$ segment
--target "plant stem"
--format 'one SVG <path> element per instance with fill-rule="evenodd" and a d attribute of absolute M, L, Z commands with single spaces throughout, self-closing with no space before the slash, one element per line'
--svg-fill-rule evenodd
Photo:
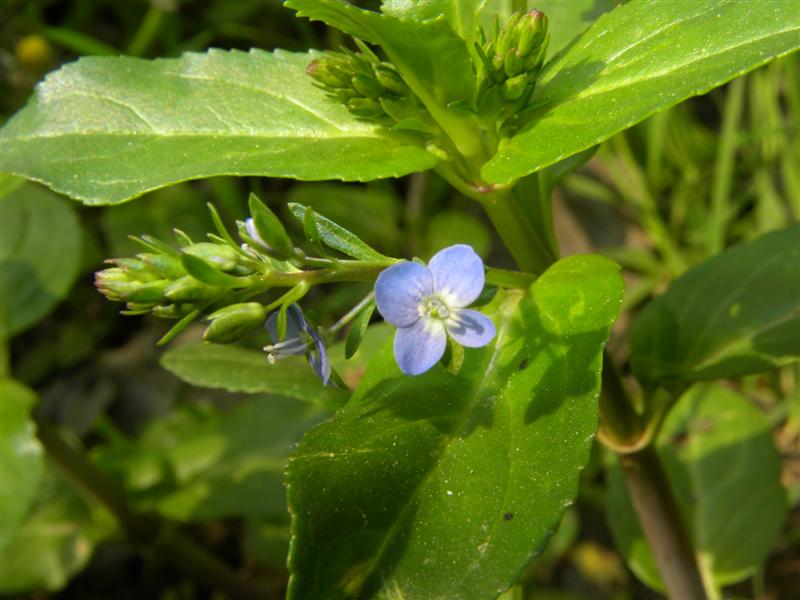
<path fill-rule="evenodd" d="M 652 550 L 670 598 L 677 600 L 708 600 L 690 539 L 687 533 L 676 501 L 674 497 L 664 468 L 654 447 L 650 445 L 634 453 L 620 456 L 620 461 L 630 495 L 640 523 Z"/>
<path fill-rule="evenodd" d="M 163 556 L 177 568 L 201 582 L 213 587 L 222 588 L 234 598 L 265 598 L 276 592 L 281 584 L 243 578 L 178 529 L 176 525 L 168 523 L 156 515 L 133 512 L 128 506 L 124 493 L 114 482 L 92 464 L 81 451 L 69 444 L 55 427 L 40 420 L 37 424 L 37 436 L 50 458 L 78 487 L 104 505 L 114 516 L 126 534 L 134 543 L 152 546 L 159 556 Z"/>
<path fill-rule="evenodd" d="M 504 189 L 485 193 L 481 198 L 482 204 L 494 226 L 520 269 L 538 275 L 545 271 L 557 258 L 550 249 L 546 240 L 534 226 L 511 196 L 511 189 Z"/>

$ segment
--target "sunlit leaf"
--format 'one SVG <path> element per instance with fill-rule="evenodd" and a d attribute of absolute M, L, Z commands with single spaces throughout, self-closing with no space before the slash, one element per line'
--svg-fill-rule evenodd
<path fill-rule="evenodd" d="M 50 74 L 38 88 L 31 102 L 0 130 L 4 170 L 44 182 L 52 188 L 91 204 L 114 204 L 153 189 L 184 180 L 217 175 L 258 175 L 312 180 L 319 179 L 366 180 L 398 176 L 432 167 L 436 161 L 420 147 L 407 145 L 382 128 L 356 119 L 341 105 L 326 98 L 305 73 L 306 65 L 320 53 L 213 51 L 203 54 L 186 54 L 176 59 L 143 60 L 129 57 L 87 57 Z"/>

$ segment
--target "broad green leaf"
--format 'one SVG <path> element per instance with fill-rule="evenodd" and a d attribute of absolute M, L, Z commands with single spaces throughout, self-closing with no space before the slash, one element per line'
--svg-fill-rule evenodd
<path fill-rule="evenodd" d="M 785 493 L 780 481 L 781 462 L 764 415 L 750 401 L 729 389 L 714 384 L 701 384 L 692 388 L 671 411 L 658 438 L 657 447 L 691 533 L 701 566 L 719 587 L 747 578 L 767 558 L 777 540 L 787 512 Z M 626 557 L 633 571 L 650 586 L 663 592 L 663 586 L 650 549 L 639 527 L 619 468 L 616 463 L 609 468 L 608 521 L 618 547 Z"/>
<path fill-rule="evenodd" d="M 480 14 L 487 4 L 499 4 L 498 0 L 469 0 L 385 0 L 381 8 L 382 12 L 405 20 L 412 19 L 418 21 L 425 21 L 435 19 L 443 15 L 449 23 L 451 28 L 462 38 L 470 42 L 476 41 Z"/>
<path fill-rule="evenodd" d="M 480 144 L 471 126 L 472 116 L 450 107 L 452 103 L 474 101 L 476 87 L 469 45 L 453 31 L 444 19 L 425 21 L 402 20 L 391 15 L 361 9 L 340 0 L 287 0 L 286 5 L 309 19 L 322 21 L 353 36 L 380 46 L 411 89 L 419 98 L 437 122 L 452 139 L 463 154 L 472 155 L 479 149 Z"/>
<path fill-rule="evenodd" d="M 4 549 L 19 523 L 23 520 L 36 497 L 44 474 L 45 466 L 42 449 L 36 437 L 30 413 L 36 401 L 36 396 L 34 392 L 21 384 L 9 379 L 0 379 L 0 471 L 4 482 L 0 487 L 0 553 L 4 553 Z"/>
<path fill-rule="evenodd" d="M 754 0 L 724 0 L 717 2 L 676 2 L 669 0 L 631 1 L 600 17 L 568 50 L 546 65 L 540 77 L 523 130 L 502 145 L 500 151 L 482 170 L 483 176 L 492 183 L 510 182 L 596 144 L 652 114 L 694 95 L 701 94 L 774 58 L 800 48 L 800 12 L 794 2 L 758 2 Z"/>
<path fill-rule="evenodd" d="M 14 595 L 37 590 L 56 590 L 64 586 L 72 576 L 86 565 L 96 544 L 110 535 L 115 529 L 113 517 L 97 503 L 84 496 L 55 469 L 47 469 L 36 502 L 32 510 L 20 524 L 2 551 L 2 567 L 0 571 L 0 594 Z"/>
<path fill-rule="evenodd" d="M 352 233 L 331 220 L 319 214 L 313 214 L 313 220 L 306 223 L 308 207 L 293 203 L 288 206 L 295 218 L 304 223 L 304 228 L 312 227 L 310 236 L 315 240 L 319 240 L 327 246 L 354 258 L 367 261 L 386 261 L 387 257 L 377 252 Z"/>
<path fill-rule="evenodd" d="M 532 556 L 539 553 L 577 492 L 578 472 L 585 464 L 596 425 L 602 349 L 621 302 L 622 284 L 615 264 L 597 256 L 574 256 L 555 264 L 532 287 L 529 295 L 519 291 L 500 294 L 486 310 L 497 326 L 497 337 L 489 347 L 466 350 L 463 367 L 457 377 L 439 365 L 424 375 L 411 377 L 400 374 L 388 345 L 375 357 L 351 401 L 330 420 L 306 434 L 287 470 L 288 499 L 293 516 L 289 598 L 466 598 L 470 600 L 493 598 L 507 588 Z"/>
<path fill-rule="evenodd" d="M 767 234 L 755 240 L 734 247 L 697 265 L 673 282 L 664 294 L 650 303 L 634 324 L 631 335 L 632 369 L 641 380 L 651 385 L 680 386 L 693 381 L 740 376 L 769 369 L 800 358 L 800 224 L 787 229 Z"/>
<path fill-rule="evenodd" d="M 9 338 L 39 321 L 68 293 L 78 274 L 81 262 L 81 230 L 78 218 L 71 205 L 40 186 L 25 184 L 0 201 L 0 338 Z"/>
<path fill-rule="evenodd" d="M 338 407 L 347 400 L 348 394 L 335 388 L 323 386 L 303 357 L 286 357 L 277 364 L 269 364 L 264 352 L 231 345 L 197 343 L 178 346 L 167 351 L 161 358 L 161 365 L 187 383 L 201 387 L 222 388 L 232 392 L 265 393 L 281 395 L 330 408 Z"/>
<path fill-rule="evenodd" d="M 216 175 L 247 175 L 319 179 L 365 180 L 398 176 L 432 167 L 436 161 L 420 147 L 407 145 L 384 129 L 355 119 L 344 107 L 326 98 L 305 73 L 305 68 L 319 53 L 212 51 L 202 54 L 184 54 L 181 58 L 150 61 L 127 57 L 85 57 L 48 76 L 38 88 L 31 102 L 5 125 L 0 134 L 3 151 L 3 170 L 41 181 L 88 204 L 114 204 L 175 182 Z"/>

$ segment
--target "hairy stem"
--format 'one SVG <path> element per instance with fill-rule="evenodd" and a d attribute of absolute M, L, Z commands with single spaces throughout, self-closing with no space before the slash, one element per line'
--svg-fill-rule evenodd
<path fill-rule="evenodd" d="M 620 461 L 631 498 L 640 523 L 652 550 L 670 598 L 677 600 L 706 600 L 707 596 L 691 542 L 662 464 L 654 447 L 650 445 L 634 453 L 620 456 Z"/>
<path fill-rule="evenodd" d="M 51 424 L 41 421 L 37 423 L 37 436 L 52 461 L 82 490 L 105 506 L 114 516 L 126 534 L 134 543 L 151 546 L 175 567 L 193 578 L 210 586 L 224 589 L 231 597 L 248 599 L 264 598 L 278 590 L 281 584 L 246 579 L 233 571 L 230 567 L 217 559 L 173 524 L 168 523 L 156 515 L 133 512 L 128 506 L 124 492 L 117 484 L 91 463 L 81 451 L 69 444 L 58 430 Z"/>

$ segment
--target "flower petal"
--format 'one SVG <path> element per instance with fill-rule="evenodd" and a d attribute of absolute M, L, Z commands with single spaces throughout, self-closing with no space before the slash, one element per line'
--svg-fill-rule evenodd
<path fill-rule="evenodd" d="M 495 326 L 491 320 L 485 315 L 477 311 L 468 309 L 461 309 L 453 312 L 446 323 L 447 333 L 456 341 L 460 344 L 466 347 L 475 348 L 485 346 L 493 339 L 496 334 Z"/>
<path fill-rule="evenodd" d="M 325 386 L 328 384 L 331 374 L 331 365 L 327 354 L 327 350 L 321 337 L 313 328 L 309 328 L 309 332 L 314 342 L 315 348 L 309 352 L 308 357 L 309 363 L 313 369 L 320 378 Z"/>
<path fill-rule="evenodd" d="M 422 298 L 431 295 L 433 291 L 433 278 L 428 268 L 417 263 L 406 261 L 391 266 L 386 269 L 378 276 L 375 286 L 375 299 L 378 310 L 385 320 L 398 327 L 406 327 L 411 325 L 419 319 L 418 306 Z"/>
<path fill-rule="evenodd" d="M 409 375 L 418 375 L 427 371 L 437 363 L 444 353 L 446 344 L 446 336 L 444 327 L 440 320 L 422 318 L 411 326 L 399 328 L 396 333 L 394 340 L 394 354 L 398 365 L 403 372 Z"/>
<path fill-rule="evenodd" d="M 459 244 L 443 249 L 433 256 L 429 262 L 429 268 L 433 275 L 435 292 L 442 295 L 449 307 L 456 308 L 467 306 L 476 300 L 483 289 L 485 280 L 484 269 L 482 260 L 469 245 Z"/>
<path fill-rule="evenodd" d="M 306 322 L 302 311 L 296 304 L 292 304 L 287 309 L 286 334 L 284 341 L 294 340 L 298 340 L 298 344 L 294 345 L 289 344 L 279 353 L 283 355 L 293 354 L 303 354 L 305 350 L 304 346 L 301 342 L 303 338 L 302 333 L 310 329 Z M 281 342 L 278 332 L 277 324 L 278 312 L 274 312 L 267 320 L 265 324 L 273 344 Z"/>

